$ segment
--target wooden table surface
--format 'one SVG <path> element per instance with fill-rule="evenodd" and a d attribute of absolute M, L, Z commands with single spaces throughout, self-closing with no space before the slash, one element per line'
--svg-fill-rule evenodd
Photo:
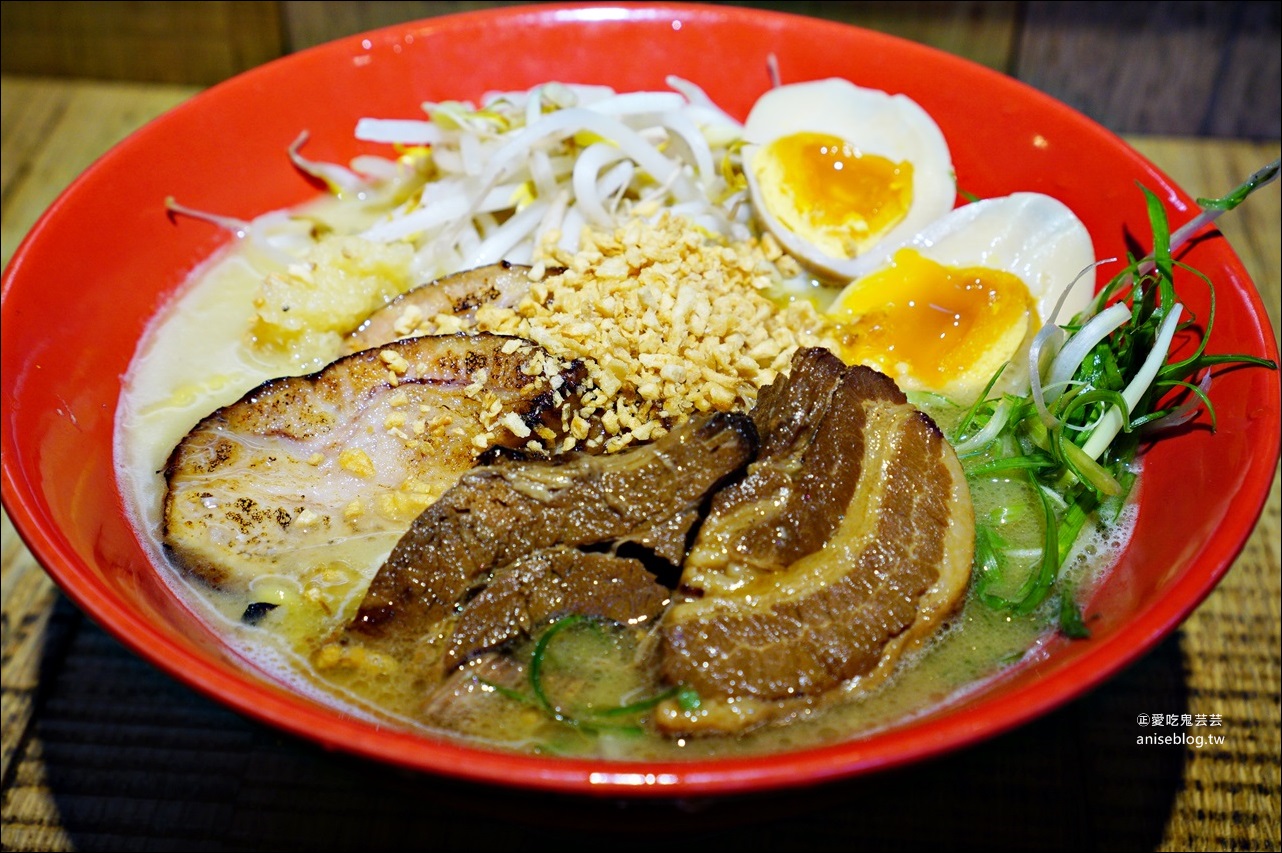
<path fill-rule="evenodd" d="M 592 843 L 631 851 L 679 841 L 683 847 L 837 850 L 894 846 L 1017 849 L 1279 849 L 1280 837 L 1279 485 L 1276 475 L 1263 517 L 1226 579 L 1173 636 L 1102 688 L 1035 722 L 973 748 L 906 769 L 784 794 L 689 802 L 623 803 L 495 790 L 410 774 L 322 750 L 249 721 L 186 689 L 127 651 L 65 600 L 24 547 L 6 516 L 3 521 L 3 844 L 4 850 L 542 849 L 567 843 L 567 831 L 591 832 Z M 3 81 L 3 257 L 6 264 L 22 236 L 62 188 L 112 143 L 197 91 L 188 87 L 5 77 Z M 1180 138 L 1127 138 L 1193 195 L 1218 195 L 1279 154 L 1279 143 Z M 1279 195 L 1276 183 L 1220 222 L 1266 298 L 1276 335 L 1279 324 Z M 1135 746 L 1136 715 L 1155 712 L 1220 715 L 1225 744 L 1216 748 Z"/>

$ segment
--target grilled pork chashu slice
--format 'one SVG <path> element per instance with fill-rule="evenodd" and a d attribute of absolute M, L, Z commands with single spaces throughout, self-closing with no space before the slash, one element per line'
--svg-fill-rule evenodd
<path fill-rule="evenodd" d="M 902 653 L 934 632 L 952 611 L 966 589 L 973 555 L 974 523 L 969 490 L 956 456 L 932 420 L 912 406 L 888 377 L 862 366 L 848 367 L 825 349 L 804 349 L 795 354 L 788 375 L 762 390 L 752 413 L 762 446 L 746 477 L 717 494 L 686 561 L 677 597 L 662 621 L 661 668 L 666 680 L 694 687 L 703 701 L 697 710 L 685 710 L 672 700 L 658 710 L 656 725 L 672 734 L 737 732 L 873 686 L 891 672 Z"/>
<path fill-rule="evenodd" d="M 346 352 L 355 352 L 405 337 L 438 332 L 432 325 L 432 318 L 442 314 L 453 315 L 462 319 L 469 325 L 477 309 L 483 305 L 505 308 L 515 307 L 529 291 L 531 267 L 502 262 L 462 271 L 416 287 L 398 297 L 371 315 L 344 340 Z"/>
<path fill-rule="evenodd" d="M 423 509 L 452 486 L 488 445 L 523 446 L 536 428 L 560 429 L 559 402 L 572 394 L 585 375 L 582 364 L 554 362 L 541 347 L 518 338 L 483 334 L 411 338 L 342 358 L 315 374 L 269 381 L 201 421 L 172 452 L 165 471 L 168 487 L 164 510 L 164 542 L 177 566 L 215 587 L 243 591 L 258 577 L 275 574 L 291 575 L 330 563 L 375 567 Z M 495 406 L 502 414 L 501 425 L 493 426 Z"/>

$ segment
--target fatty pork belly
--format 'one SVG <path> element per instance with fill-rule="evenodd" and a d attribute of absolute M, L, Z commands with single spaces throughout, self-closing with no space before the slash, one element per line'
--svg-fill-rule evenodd
<path fill-rule="evenodd" d="M 700 708 L 687 711 L 671 700 L 660 707 L 655 724 L 671 734 L 732 733 L 869 688 L 887 676 L 905 651 L 935 631 L 954 608 L 966 588 L 973 554 L 973 511 L 966 482 L 954 453 L 932 420 L 911 405 L 888 377 L 862 366 L 848 367 L 825 349 L 807 349 L 795 354 L 788 376 L 763 389 L 751 414 L 760 435 L 761 450 L 743 478 L 717 494 L 687 558 L 677 595 L 662 621 L 661 670 L 667 681 L 693 687 L 701 697 Z"/>
<path fill-rule="evenodd" d="M 708 494 L 747 463 L 756 449 L 755 426 L 745 414 L 699 415 L 655 441 L 604 456 L 573 452 L 549 459 L 500 459 L 475 467 L 416 520 L 378 572 L 341 643 L 358 643 L 407 664 L 416 676 L 437 680 L 479 653 L 498 648 L 557 616 L 576 613 L 612 619 L 622 624 L 642 624 L 654 619 L 669 602 L 670 592 L 649 568 L 671 567 L 671 585 L 688 546 L 689 533 Z"/>
<path fill-rule="evenodd" d="M 583 364 L 553 361 L 541 347 L 522 339 L 484 334 L 412 338 L 345 357 L 312 375 L 271 380 L 202 420 L 172 452 L 165 470 L 168 486 L 163 518 L 163 541 L 177 566 L 217 588 L 243 592 L 255 578 L 268 574 L 296 575 L 329 561 L 346 561 L 353 566 L 376 565 L 420 512 L 456 482 L 488 444 L 524 446 L 534 429 L 560 429 L 559 403 L 572 394 L 584 376 Z M 506 413 L 501 424 L 489 423 L 494 408 Z M 481 434 L 489 434 L 482 447 L 474 441 Z"/>

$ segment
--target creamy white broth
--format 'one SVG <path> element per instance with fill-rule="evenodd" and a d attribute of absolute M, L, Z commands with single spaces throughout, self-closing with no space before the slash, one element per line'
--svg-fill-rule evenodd
<path fill-rule="evenodd" d="M 955 700 L 1036 651 L 1050 634 L 1054 596 L 1035 614 L 1017 617 L 993 610 L 966 594 L 960 610 L 924 647 L 910 652 L 890 679 L 865 694 L 825 696 L 823 709 L 737 737 L 664 738 L 565 725 L 528 703 L 529 682 L 508 693 L 476 676 L 446 721 L 434 723 L 418 687 L 405 679 L 390 688 L 362 669 L 324 664 L 336 632 L 350 621 L 399 532 L 347 538 L 323 551 L 292 551 L 251 581 L 217 591 L 167 561 L 161 537 L 166 462 L 175 445 L 202 419 L 269 379 L 314 372 L 343 353 L 340 336 L 381 302 L 354 317 L 346 289 L 332 302 L 275 286 L 288 277 L 311 282 L 301 250 L 315 234 L 356 235 L 380 241 L 380 251 L 356 252 L 370 267 L 353 272 L 335 261 L 336 276 L 374 277 L 378 298 L 390 298 L 410 285 L 501 258 L 528 264 L 550 243 L 569 251 L 583 224 L 623 226 L 667 208 L 683 210 L 681 239 L 697 234 L 725 238 L 713 253 L 740 251 L 738 261 L 692 275 L 667 273 L 667 281 L 712 282 L 722 270 L 745 263 L 757 294 L 769 294 L 768 308 L 743 324 L 774 329 L 792 342 L 762 360 L 760 387 L 788 364 L 783 349 L 817 345 L 792 339 L 793 330 L 816 334 L 800 317 L 823 312 L 834 288 L 818 287 L 805 245 L 782 253 L 785 238 L 753 216 L 758 200 L 732 174 L 743 127 L 714 108 L 696 87 L 669 82 L 688 103 L 674 107 L 672 93 L 626 93 L 554 83 L 488 100 L 478 112 L 459 104 L 428 105 L 431 145 L 394 137 L 414 121 L 374 128 L 399 144 L 396 161 L 357 157 L 348 167 L 310 162 L 293 148 L 294 164 L 349 196 L 254 220 L 245 238 L 201 268 L 149 328 L 130 370 L 118 415 L 116 445 L 121 487 L 161 574 L 239 653 L 276 679 L 344 710 L 425 729 L 504 748 L 613 757 L 687 757 L 777 750 L 858 736 Z M 652 663 L 630 667 L 633 656 L 652 639 L 599 626 L 560 633 L 546 655 L 545 686 L 568 703 L 632 704 L 657 692 Z M 1018 482 L 971 483 L 977 519 L 994 526 L 1031 567 L 1041 544 L 1040 506 Z M 1091 555 L 1064 570 L 1079 591 L 1086 592 L 1129 529 L 1125 522 L 1093 540 Z M 636 165 L 617 186 L 601 155 L 608 138 Z M 616 289 L 583 305 L 606 305 L 646 290 L 635 271 Z M 665 428 L 674 422 L 666 403 L 679 400 L 683 417 L 712 398 L 668 391 L 663 399 Z M 539 330 L 564 343 L 578 318 L 569 307 Z M 603 104 L 608 120 L 597 117 L 563 138 L 547 132 L 571 114 L 576 123 Z M 844 103 L 881 95 L 830 82 L 820 87 Z M 937 171 L 944 212 L 956 195 L 950 168 Z M 538 636 L 512 645 L 509 659 L 528 664 Z M 958 408 L 923 406 L 945 428 L 960 415 Z M 712 408 L 750 407 L 755 392 L 713 401 Z M 607 361 L 598 350 L 578 349 L 553 355 Z M 992 368 L 975 362 L 970 380 L 985 381 Z M 666 339 L 674 325 L 665 318 L 650 333 Z M 730 325 L 742 317 L 720 307 L 716 318 Z M 1079 269 L 1086 263 L 1058 259 L 1047 267 Z M 401 255 L 379 270 L 383 250 Z M 275 332 L 302 325 L 297 340 Z M 632 349 L 632 365 L 655 354 Z M 1021 567 L 1013 567 L 1006 586 L 1017 586 Z M 538 334 L 489 328 L 544 341 Z M 781 121 L 758 118 L 773 133 Z M 685 122 L 664 123 L 682 109 Z M 938 262 L 964 267 L 961 256 Z M 650 432 L 621 437 L 646 441 Z M 755 254 L 740 250 L 751 237 Z"/>
<path fill-rule="evenodd" d="M 165 492 L 164 468 L 171 451 L 201 419 L 271 378 L 303 373 L 307 370 L 291 354 L 263 352 L 247 344 L 247 319 L 265 272 L 275 266 L 261 254 L 234 243 L 194 270 L 186 283 L 150 324 L 131 363 L 117 415 L 115 437 L 117 477 L 141 541 L 148 547 L 157 570 L 177 596 L 227 640 L 230 646 L 267 674 L 301 692 L 342 703 L 349 713 L 368 714 L 357 697 L 343 697 L 320 691 L 305 674 L 306 662 L 280 637 L 267 637 L 240 622 L 245 603 L 222 595 L 177 571 L 165 557 L 162 540 L 162 517 Z M 385 554 L 394 542 L 378 544 L 375 552 Z M 334 353 L 316 354 L 327 361 Z"/>
<path fill-rule="evenodd" d="M 281 682 L 351 713 L 393 721 L 411 728 L 424 725 L 411 707 L 383 708 L 358 686 L 315 670 L 310 661 L 323 638 L 348 620 L 396 537 L 389 535 L 355 544 L 347 554 L 327 554 L 322 561 L 302 555 L 295 571 L 264 577 L 252 584 L 248 595 L 217 592 L 184 575 L 165 560 L 160 534 L 164 487 L 163 469 L 170 451 L 198 421 L 270 378 L 307 372 L 337 356 L 339 352 L 269 352 L 250 345 L 247 332 L 260 282 L 274 262 L 234 246 L 195 272 L 190 282 L 148 329 L 129 373 L 117 423 L 117 455 L 120 480 L 142 538 L 151 546 L 157 567 L 172 588 L 243 656 Z M 606 730 L 589 733 L 546 719 L 530 721 L 529 709 L 490 691 L 480 691 L 467 702 L 474 715 L 463 715 L 448 734 L 501 747 L 547 752 L 634 758 L 689 757 L 786 749 L 852 737 L 921 714 L 977 688 L 1035 650 L 1049 635 L 1044 612 L 1021 618 L 993 611 L 968 594 L 961 612 L 923 649 L 909 655 L 889 682 L 869 693 L 791 722 L 742 735 L 676 739 L 624 736 Z M 1087 590 L 1127 537 L 1128 520 L 1086 542 L 1080 550 L 1089 555 L 1066 570 L 1079 589 Z M 997 522 L 1009 516 L 1014 485 L 996 481 L 973 486 L 977 518 Z M 247 606 L 259 600 L 282 605 L 255 626 L 241 621 Z M 1011 538 L 1037 542 L 1036 516 L 1024 499 L 1023 523 L 1033 526 Z M 309 605 L 307 594 L 323 586 L 329 610 Z M 944 425 L 957 411 L 945 408 L 931 412 Z M 597 672 L 589 681 L 609 681 L 609 672 Z M 322 216 L 332 202 L 309 211 Z"/>

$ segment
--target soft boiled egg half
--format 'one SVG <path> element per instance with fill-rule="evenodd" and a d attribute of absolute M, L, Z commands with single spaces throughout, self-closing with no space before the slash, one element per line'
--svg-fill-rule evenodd
<path fill-rule="evenodd" d="M 1018 193 L 966 204 L 935 221 L 899 247 L 875 269 L 846 286 L 828 308 L 829 317 L 838 324 L 844 361 L 869 365 L 892 377 L 904 390 L 935 392 L 963 404 L 977 399 L 1000 366 L 1012 362 L 1003 373 L 1003 388 L 1027 378 L 1025 353 L 1032 337 L 1065 296 L 1056 318 L 1061 324 L 1088 305 L 1095 287 L 1093 243 L 1085 227 L 1067 206 L 1053 197 L 1036 193 Z"/>
<path fill-rule="evenodd" d="M 843 79 L 834 78 L 776 87 L 758 98 L 744 125 L 743 164 L 756 216 L 787 252 L 820 275 L 845 282 L 867 271 L 888 247 L 902 242 L 953 207 L 956 193 L 949 150 L 941 130 L 923 108 L 905 96 L 859 87 Z"/>

